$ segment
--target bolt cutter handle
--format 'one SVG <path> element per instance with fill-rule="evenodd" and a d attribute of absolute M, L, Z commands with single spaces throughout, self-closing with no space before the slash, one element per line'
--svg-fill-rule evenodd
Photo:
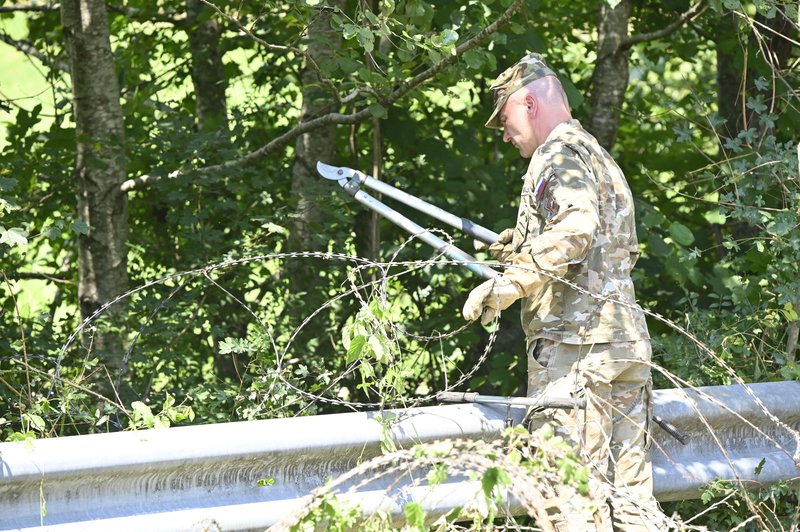
<path fill-rule="evenodd" d="M 458 217 L 398 189 L 350 168 L 331 166 L 318 161 L 317 170 L 326 179 L 335 180 L 357 201 L 404 229 L 452 260 L 463 264 L 474 273 L 485 279 L 491 279 L 501 275 L 491 268 L 482 264 L 469 254 L 443 240 L 359 188 L 361 184 L 365 185 L 464 231 L 476 238 L 485 242 L 494 242 L 499 238 L 497 234 L 466 219 Z"/>
<path fill-rule="evenodd" d="M 349 193 L 354 195 L 362 184 L 376 191 L 441 221 L 455 228 L 484 243 L 489 244 L 496 242 L 499 235 L 493 231 L 473 222 L 466 218 L 455 215 L 384 182 L 355 170 L 344 167 L 336 167 L 318 161 L 317 169 L 320 174 L 327 179 L 337 181 Z"/>

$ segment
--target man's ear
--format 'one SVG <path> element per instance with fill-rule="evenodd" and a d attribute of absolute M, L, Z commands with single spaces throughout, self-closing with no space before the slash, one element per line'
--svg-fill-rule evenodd
<path fill-rule="evenodd" d="M 527 112 L 531 117 L 535 118 L 538 112 L 538 100 L 532 94 L 528 93 L 524 96 L 523 102 L 526 107 Z"/>

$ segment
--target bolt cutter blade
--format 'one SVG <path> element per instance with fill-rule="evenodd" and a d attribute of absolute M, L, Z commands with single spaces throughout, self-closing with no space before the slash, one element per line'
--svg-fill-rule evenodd
<path fill-rule="evenodd" d="M 318 161 L 316 167 L 319 174 L 326 179 L 338 181 L 343 187 L 347 180 L 351 178 L 355 175 L 355 170 L 349 168 L 332 166 Z"/>

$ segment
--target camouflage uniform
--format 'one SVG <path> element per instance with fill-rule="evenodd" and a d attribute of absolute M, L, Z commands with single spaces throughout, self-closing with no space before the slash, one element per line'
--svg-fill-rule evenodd
<path fill-rule="evenodd" d="M 581 446 L 582 451 L 598 472 L 618 488 L 619 496 L 611 496 L 615 527 L 626 530 L 652 530 L 662 528 L 642 516 L 641 507 L 658 508 L 652 496 L 652 474 L 649 455 L 649 426 L 651 411 L 650 342 L 644 315 L 636 303 L 630 273 L 638 257 L 633 198 L 624 176 L 614 160 L 575 119 L 557 125 L 533 155 L 523 180 L 517 221 L 511 241 L 503 250 L 501 259 L 511 265 L 503 274 L 522 288 L 522 324 L 528 344 L 528 396 L 534 396 L 544 392 L 587 397 L 587 411 L 549 412 Z M 499 113 L 511 93 L 533 80 L 553 73 L 536 54 L 529 55 L 502 74 L 493 85 L 496 107 L 486 126 L 500 128 Z M 582 291 L 541 274 L 537 270 L 568 279 Z M 589 296 L 586 292 L 602 295 L 605 299 Z"/>

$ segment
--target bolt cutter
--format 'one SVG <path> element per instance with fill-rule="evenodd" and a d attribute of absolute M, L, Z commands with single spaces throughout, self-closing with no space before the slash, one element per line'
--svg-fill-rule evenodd
<path fill-rule="evenodd" d="M 357 201 L 404 229 L 452 260 L 463 264 L 474 273 L 485 279 L 497 278 L 500 274 L 491 268 L 479 263 L 475 258 L 458 248 L 446 242 L 361 189 L 363 185 L 429 215 L 462 231 L 476 239 L 487 244 L 497 242 L 498 234 L 465 218 L 454 215 L 438 207 L 352 168 L 331 166 L 317 161 L 317 171 L 324 178 L 335 181 Z"/>

